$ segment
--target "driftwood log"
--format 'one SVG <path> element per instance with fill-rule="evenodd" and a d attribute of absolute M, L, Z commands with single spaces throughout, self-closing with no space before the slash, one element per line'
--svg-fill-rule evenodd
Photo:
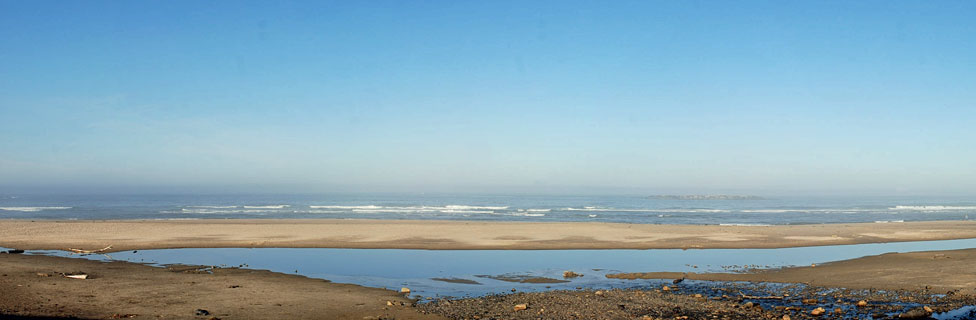
<path fill-rule="evenodd" d="M 104 252 L 112 248 L 112 246 L 110 245 L 106 247 L 101 249 L 93 250 L 88 250 L 78 249 L 68 248 L 67 250 L 72 252 L 74 254 L 95 254 Z"/>

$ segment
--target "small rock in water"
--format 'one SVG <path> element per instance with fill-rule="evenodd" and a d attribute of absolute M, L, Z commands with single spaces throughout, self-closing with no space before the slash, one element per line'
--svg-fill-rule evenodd
<path fill-rule="evenodd" d="M 400 290 L 400 293 L 410 293 L 411 291 L 410 289 L 406 287 L 402 287 Z"/>
<path fill-rule="evenodd" d="M 933 313 L 935 311 L 928 306 L 923 306 L 923 310 L 924 310 L 929 313 Z"/>
<path fill-rule="evenodd" d="M 859 300 L 856 305 L 859 307 L 866 307 L 868 305 L 867 301 L 863 300 Z"/>
<path fill-rule="evenodd" d="M 819 316 L 825 314 L 826 310 L 825 309 L 821 307 L 817 307 L 817 308 L 811 311 L 810 314 L 814 316 Z"/>
<path fill-rule="evenodd" d="M 666 286 L 663 286 L 661 290 L 664 291 L 670 291 L 670 287 Z"/>
<path fill-rule="evenodd" d="M 898 318 L 903 319 L 928 319 L 931 312 L 929 312 L 923 308 L 916 308 L 911 310 L 910 310 L 899 315 Z"/>
<path fill-rule="evenodd" d="M 678 284 L 685 280 L 685 278 L 683 277 L 676 279 L 673 280 L 673 284 Z"/>
<path fill-rule="evenodd" d="M 843 309 L 839 307 L 834 309 L 834 313 L 838 314 L 843 313 Z"/>
<path fill-rule="evenodd" d="M 581 277 L 584 275 L 571 271 L 564 271 L 563 276 L 565 278 L 572 278 Z"/>
<path fill-rule="evenodd" d="M 519 311 L 526 310 L 527 308 L 527 304 L 518 304 L 513 307 L 514 312 L 515 311 Z"/>

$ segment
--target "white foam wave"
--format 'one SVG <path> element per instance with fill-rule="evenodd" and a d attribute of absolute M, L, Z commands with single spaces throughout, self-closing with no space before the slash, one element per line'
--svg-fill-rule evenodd
<path fill-rule="evenodd" d="M 541 213 L 534 213 L 520 212 L 516 212 L 511 214 L 513 216 L 533 217 L 542 217 L 546 215 L 547 214 Z"/>
<path fill-rule="evenodd" d="M 37 212 L 45 210 L 61 210 L 70 209 L 73 207 L 0 207 L 0 210 L 8 211 L 31 212 Z"/>
<path fill-rule="evenodd" d="M 966 210 L 976 210 L 976 206 L 945 206 L 941 205 L 925 206 L 905 206 L 900 205 L 889 209 L 894 210 L 917 211 L 943 211 Z"/>
<path fill-rule="evenodd" d="M 876 223 L 901 223 L 906 222 L 903 220 L 882 220 L 878 221 L 873 221 Z"/>
<path fill-rule="evenodd" d="M 772 226 L 769 224 L 761 224 L 743 223 L 724 223 L 718 225 L 723 226 L 768 226 Z"/>
<path fill-rule="evenodd" d="M 379 209 L 383 207 L 373 205 L 353 206 L 330 205 L 321 206 L 311 205 L 313 206 L 308 206 L 312 209 Z"/>
<path fill-rule="evenodd" d="M 246 209 L 283 209 L 291 206 L 289 205 L 265 205 L 263 206 L 242 206 Z"/>
<path fill-rule="evenodd" d="M 192 208 L 203 208 L 218 209 L 222 209 L 237 208 L 237 206 L 206 206 L 200 205 L 202 206 L 187 206 L 185 207 Z"/>

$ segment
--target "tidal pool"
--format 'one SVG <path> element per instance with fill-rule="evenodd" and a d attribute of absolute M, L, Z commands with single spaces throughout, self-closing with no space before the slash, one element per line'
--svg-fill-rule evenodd
<path fill-rule="evenodd" d="M 749 268 L 775 268 L 829 262 L 885 253 L 976 248 L 976 239 L 928 241 L 769 249 L 697 249 L 599 250 L 437 250 L 369 249 L 281 248 L 204 248 L 141 250 L 110 253 L 106 255 L 73 255 L 67 252 L 51 250 L 28 251 L 28 254 L 41 254 L 101 260 L 115 260 L 156 265 L 180 264 L 257 269 L 296 274 L 338 282 L 398 290 L 402 287 L 409 287 L 413 297 L 461 297 L 520 291 L 585 288 L 612 288 L 644 286 L 657 282 L 650 280 L 606 279 L 605 274 L 623 272 L 734 272 Z M 562 272 L 569 270 L 580 273 L 583 277 L 563 279 Z M 535 279 L 541 281 L 517 281 L 520 279 Z M 556 279 L 565 281 L 550 281 L 542 278 Z"/>

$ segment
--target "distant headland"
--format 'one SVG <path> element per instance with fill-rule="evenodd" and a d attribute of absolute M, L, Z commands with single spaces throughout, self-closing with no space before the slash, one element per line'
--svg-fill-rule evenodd
<path fill-rule="evenodd" d="M 647 197 L 647 199 L 666 200 L 764 200 L 763 197 L 748 195 L 652 195 Z"/>

